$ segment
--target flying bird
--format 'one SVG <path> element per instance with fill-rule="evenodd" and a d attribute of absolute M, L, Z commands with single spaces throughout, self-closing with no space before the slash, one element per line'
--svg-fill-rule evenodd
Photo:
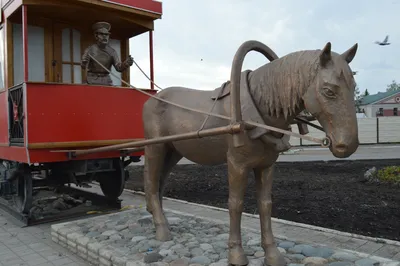
<path fill-rule="evenodd" d="M 387 35 L 383 41 L 384 42 L 375 41 L 376 44 L 381 45 L 381 46 L 390 45 L 389 41 L 388 43 L 389 35 Z"/>

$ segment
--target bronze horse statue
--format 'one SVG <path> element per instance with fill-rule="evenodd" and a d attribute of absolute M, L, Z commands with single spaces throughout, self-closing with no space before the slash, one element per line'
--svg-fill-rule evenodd
<path fill-rule="evenodd" d="M 244 118 L 278 128 L 288 130 L 297 115 L 306 110 L 318 120 L 330 141 L 329 148 L 333 155 L 340 158 L 348 157 L 356 151 L 359 145 L 357 121 L 354 100 L 355 81 L 349 64 L 355 56 L 357 49 L 357 44 L 341 54 L 333 52 L 329 43 L 321 50 L 298 51 L 277 59 L 269 48 L 251 40 L 233 61 L 231 80 L 215 91 L 204 91 L 181 87 L 170 87 L 158 92 L 157 97 L 185 106 L 215 113 L 230 117 L 233 113 L 230 107 L 233 101 L 241 102 L 241 110 Z M 227 163 L 229 186 L 229 197 L 228 202 L 230 218 L 230 230 L 228 243 L 229 251 L 228 262 L 235 265 L 248 265 L 248 260 L 242 247 L 241 234 L 241 217 L 243 209 L 243 203 L 249 171 L 254 170 L 256 182 L 258 207 L 261 226 L 261 245 L 265 252 L 265 265 L 286 265 L 285 259 L 276 246 L 271 226 L 271 191 L 274 165 L 280 153 L 273 144 L 274 140 L 283 140 L 288 143 L 288 135 L 262 129 L 258 127 L 245 130 L 240 141 L 235 141 L 235 135 L 222 135 L 150 145 L 145 147 L 144 183 L 147 209 L 152 215 L 158 240 L 166 241 L 172 238 L 167 220 L 162 210 L 162 198 L 164 185 L 171 170 L 183 157 L 202 165 L 215 165 Z M 229 125 L 229 121 L 199 113 L 187 111 L 156 99 L 151 98 L 144 104 L 143 111 L 144 136 L 148 139 L 218 127 Z M 271 61 L 253 71 L 241 71 L 244 55 L 251 50 L 256 50 L 262 53 Z M 240 89 L 240 97 L 232 94 Z"/>

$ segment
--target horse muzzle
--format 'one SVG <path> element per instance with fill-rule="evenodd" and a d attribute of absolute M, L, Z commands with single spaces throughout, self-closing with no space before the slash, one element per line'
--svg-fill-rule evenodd
<path fill-rule="evenodd" d="M 330 141 L 329 146 L 328 146 L 333 155 L 338 158 L 346 158 L 352 155 L 357 149 L 359 145 L 358 137 L 341 138 L 337 140 L 331 137 L 327 137 Z"/>

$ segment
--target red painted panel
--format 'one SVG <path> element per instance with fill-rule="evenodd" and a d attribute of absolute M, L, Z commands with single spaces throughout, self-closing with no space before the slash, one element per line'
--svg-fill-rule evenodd
<path fill-rule="evenodd" d="M 8 106 L 7 101 L 7 93 L 6 91 L 2 91 L 1 93 L 0 91 L 0 143 L 3 144 L 7 144 L 8 146 L 8 119 L 7 110 Z"/>
<path fill-rule="evenodd" d="M 27 156 L 27 152 L 25 148 L 23 147 L 6 147 L 0 146 L 0 158 L 4 160 L 9 160 L 14 161 L 23 162 L 27 163 L 28 161 Z"/>
<path fill-rule="evenodd" d="M 133 89 L 125 88 L 100 86 L 61 84 L 48 84 L 28 83 L 26 96 L 27 98 L 27 108 L 28 140 L 29 144 L 35 143 L 81 141 L 129 139 L 143 138 L 142 115 L 142 107 L 144 102 L 150 97 Z M 156 91 L 147 90 L 147 92 L 156 93 Z"/>
<path fill-rule="evenodd" d="M 99 0 L 102 1 L 107 2 L 114 3 L 131 7 L 148 11 L 156 13 L 162 14 L 162 3 L 160 2 L 155 1 L 151 0 Z"/>

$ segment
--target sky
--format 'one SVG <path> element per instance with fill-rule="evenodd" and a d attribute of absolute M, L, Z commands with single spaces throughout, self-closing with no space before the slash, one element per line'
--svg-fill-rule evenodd
<path fill-rule="evenodd" d="M 385 90 L 392 80 L 400 81 L 400 44 L 400 30 L 397 16 L 400 12 L 400 0 L 363 1 L 359 0 L 348 1 L 340 0 L 331 1 L 311 0 L 192 0 L 163 0 L 163 18 L 155 21 L 154 37 L 154 61 L 155 83 L 162 88 L 173 86 L 183 86 L 197 89 L 210 90 L 219 86 L 230 78 L 231 65 L 234 55 L 241 44 L 248 40 L 257 40 L 267 45 L 280 57 L 299 50 L 307 50 L 322 49 L 327 42 L 331 42 L 333 52 L 342 53 L 358 42 L 358 51 L 350 66 L 353 71 L 358 71 L 355 78 L 361 92 L 368 88 L 370 95 Z M 149 34 L 145 33 L 130 40 L 130 53 L 142 69 L 149 75 L 150 71 L 149 54 Z M 269 61 L 261 53 L 251 52 L 245 58 L 243 69 L 255 69 Z M 131 69 L 131 85 L 141 88 L 149 88 L 150 81 L 133 65 Z M 382 41 L 389 34 L 390 46 L 378 46 L 374 41 Z"/>

